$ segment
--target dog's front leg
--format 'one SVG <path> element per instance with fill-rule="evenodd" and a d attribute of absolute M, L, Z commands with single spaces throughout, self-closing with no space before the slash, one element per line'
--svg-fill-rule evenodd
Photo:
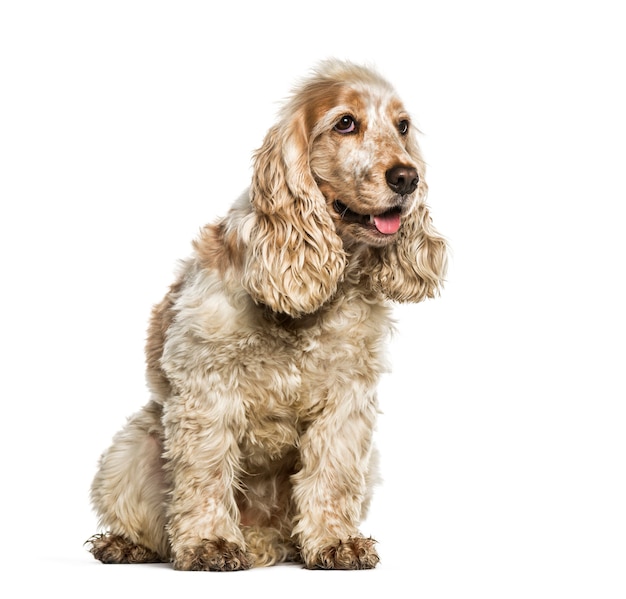
<path fill-rule="evenodd" d="M 374 396 L 369 392 L 357 397 L 331 397 L 323 414 L 308 427 L 301 440 L 301 470 L 293 476 L 293 496 L 298 511 L 294 533 L 299 542 L 302 558 L 308 568 L 339 569 L 365 569 L 375 567 L 379 559 L 374 547 L 375 540 L 361 536 L 358 527 L 363 516 L 364 504 L 369 498 L 368 482 L 372 480 L 370 470 L 370 459 L 372 451 L 372 436 L 376 415 L 376 404 Z"/>
<path fill-rule="evenodd" d="M 201 398 L 181 395 L 170 397 L 164 409 L 165 456 L 171 491 L 168 514 L 168 526 L 173 564 L 176 569 L 228 571 L 245 569 L 251 566 L 242 533 L 238 525 L 238 514 L 234 493 L 239 472 L 240 452 L 238 444 L 238 435 L 243 426 L 244 416 L 236 397 L 215 398 L 207 394 Z"/>

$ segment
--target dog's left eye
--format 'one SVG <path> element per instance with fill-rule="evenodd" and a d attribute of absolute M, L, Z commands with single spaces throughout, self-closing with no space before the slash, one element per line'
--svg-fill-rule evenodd
<path fill-rule="evenodd" d="M 405 119 L 402 119 L 398 124 L 398 129 L 400 134 L 404 136 L 408 133 L 409 127 L 409 121 Z"/>
<path fill-rule="evenodd" d="M 357 127 L 355 119 L 349 115 L 343 115 L 335 125 L 334 129 L 340 133 L 351 133 L 355 132 Z"/>

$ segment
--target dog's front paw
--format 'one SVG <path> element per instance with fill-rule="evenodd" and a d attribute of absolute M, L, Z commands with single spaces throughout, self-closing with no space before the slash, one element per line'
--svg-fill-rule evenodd
<path fill-rule="evenodd" d="M 347 570 L 370 569 L 375 568 L 379 561 L 379 557 L 374 547 L 376 540 L 369 538 L 355 537 L 351 537 L 344 541 L 340 540 L 336 543 L 328 545 L 323 548 L 307 560 L 307 567 L 319 569 L 332 569 Z"/>
<path fill-rule="evenodd" d="M 206 571 L 233 571 L 249 569 L 252 565 L 250 558 L 238 544 L 220 538 L 215 540 L 204 540 L 197 546 L 178 550 L 173 560 L 173 565 L 176 570 Z"/>

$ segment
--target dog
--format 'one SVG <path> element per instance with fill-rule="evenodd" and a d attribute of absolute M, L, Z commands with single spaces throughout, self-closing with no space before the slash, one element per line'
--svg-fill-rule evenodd
<path fill-rule="evenodd" d="M 89 539 L 91 554 L 104 563 L 170 562 L 179 570 L 233 571 L 290 561 L 321 569 L 370 569 L 379 562 L 374 539 L 362 535 L 358 528 L 367 512 L 377 476 L 373 432 L 377 415 L 377 381 L 387 367 L 384 350 L 392 325 L 392 302 L 417 302 L 440 294 L 446 272 L 447 242 L 434 228 L 425 200 L 427 188 L 416 128 L 392 86 L 377 71 L 348 62 L 326 59 L 294 90 L 254 157 L 252 182 L 223 219 L 204 227 L 163 301 L 153 308 L 146 345 L 147 381 L 152 397 L 129 421 L 100 459 L 90 496 L 102 531 Z"/>

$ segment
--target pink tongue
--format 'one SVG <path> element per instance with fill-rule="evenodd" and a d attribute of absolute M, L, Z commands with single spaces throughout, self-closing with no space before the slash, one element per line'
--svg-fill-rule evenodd
<path fill-rule="evenodd" d="M 400 226 L 400 215 L 394 212 L 376 216 L 374 216 L 374 223 L 377 229 L 380 233 L 387 234 L 393 234 L 397 232 Z"/>

